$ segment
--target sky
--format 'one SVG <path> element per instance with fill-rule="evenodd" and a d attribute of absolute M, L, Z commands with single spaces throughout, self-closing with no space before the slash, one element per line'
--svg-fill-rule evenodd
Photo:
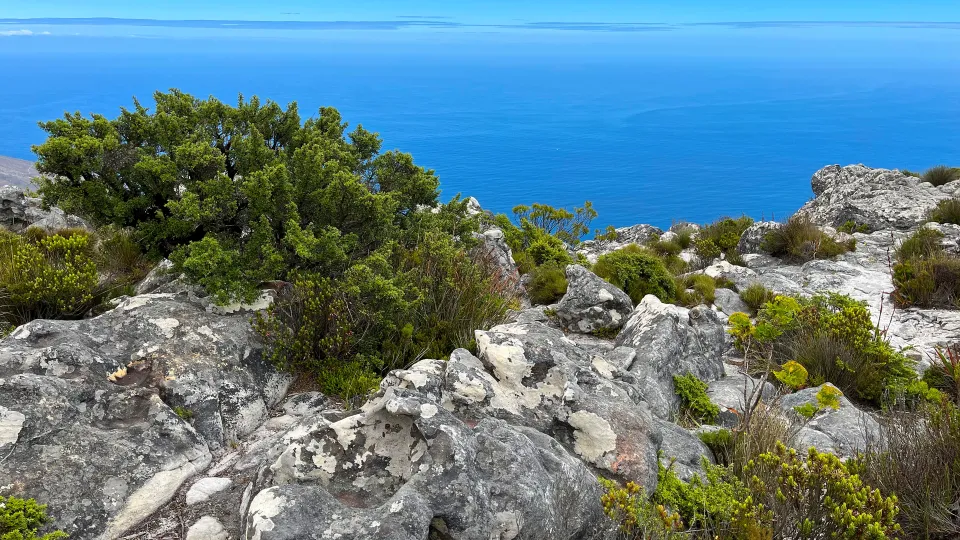
<path fill-rule="evenodd" d="M 34 18 L 76 18 L 99 17 L 181 20 L 193 19 L 232 20 L 363 21 L 427 18 L 477 24 L 493 24 L 541 22 L 634 22 L 699 23 L 755 21 L 897 21 L 960 22 L 960 0 L 920 0 L 913 2 L 898 0 L 668 0 L 647 1 L 627 0 L 374 0 L 273 0 L 266 2 L 259 0 L 163 0 L 40 0 L 24 1 L 4 0 L 0 9 L 0 17 L 11 19 Z"/>

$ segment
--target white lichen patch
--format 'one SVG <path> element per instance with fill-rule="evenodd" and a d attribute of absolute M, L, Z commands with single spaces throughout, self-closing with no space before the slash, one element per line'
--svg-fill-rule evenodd
<path fill-rule="evenodd" d="M 439 411 L 438 407 L 430 403 L 421 405 L 420 410 L 421 417 L 425 419 L 429 419 L 434 417 Z"/>
<path fill-rule="evenodd" d="M 597 298 L 602 302 L 614 300 L 614 296 L 607 290 L 601 288 L 597 294 Z"/>
<path fill-rule="evenodd" d="M 258 493 L 251 502 L 248 514 L 250 518 L 250 527 L 253 533 L 250 537 L 251 540 L 261 540 L 263 533 L 271 531 L 275 528 L 275 524 L 272 519 L 281 513 L 287 503 L 285 499 L 276 494 L 277 488 L 271 487 Z"/>
<path fill-rule="evenodd" d="M 617 438 L 609 423 L 601 417 L 594 413 L 586 411 L 577 411 L 569 416 L 568 423 L 575 429 L 574 434 L 575 442 L 574 451 L 588 461 L 598 464 L 605 454 L 615 451 Z"/>
<path fill-rule="evenodd" d="M 502 382 L 510 382 L 516 384 L 521 384 L 522 380 L 531 374 L 532 364 L 527 361 L 524 349 L 517 340 L 509 339 L 504 343 L 498 344 L 492 343 L 490 334 L 485 332 L 477 332 L 476 337 L 480 356 L 485 359 L 492 368 L 495 376 Z"/>
<path fill-rule="evenodd" d="M 337 440 L 343 449 L 347 450 L 356 437 L 358 427 L 363 423 L 363 415 L 358 414 L 341 420 L 330 425 L 337 437 Z"/>
<path fill-rule="evenodd" d="M 169 339 L 174 337 L 175 331 L 180 325 L 180 321 L 173 318 L 163 318 L 161 319 L 149 319 L 149 322 L 159 328 L 165 337 Z"/>
<path fill-rule="evenodd" d="M 10 444 L 16 444 L 26 419 L 25 415 L 19 412 L 0 406 L 0 447 Z"/>

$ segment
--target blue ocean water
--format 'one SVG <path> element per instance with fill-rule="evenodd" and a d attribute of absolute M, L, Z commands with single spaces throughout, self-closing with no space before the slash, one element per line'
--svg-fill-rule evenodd
<path fill-rule="evenodd" d="M 30 145 L 44 140 L 35 122 L 76 110 L 114 115 L 136 95 L 147 104 L 153 90 L 177 87 L 200 96 L 213 95 L 232 103 L 239 92 L 285 102 L 297 99 L 304 117 L 323 105 L 336 106 L 351 124 L 360 123 L 382 135 L 386 147 L 411 152 L 418 163 L 437 170 L 445 199 L 458 193 L 476 196 L 485 207 L 506 212 L 515 204 L 537 202 L 568 206 L 591 200 L 601 215 L 595 225 L 670 224 L 672 220 L 710 221 L 721 215 L 788 216 L 810 197 L 809 176 L 823 165 L 861 163 L 876 167 L 921 169 L 943 162 L 960 165 L 960 64 L 950 55 L 926 55 L 921 45 L 904 54 L 872 53 L 862 43 L 858 55 L 839 54 L 828 45 L 808 54 L 751 54 L 751 48 L 764 46 L 758 38 L 732 52 L 709 54 L 709 44 L 683 54 L 647 48 L 632 55 L 614 41 L 555 51 L 548 45 L 501 47 L 488 54 L 483 46 L 409 48 L 295 40 L 219 42 L 216 46 L 167 38 L 135 41 L 112 38 L 51 38 L 41 46 L 0 39 L 0 70 L 7 75 L 0 85 L 0 154 L 31 159 Z"/>

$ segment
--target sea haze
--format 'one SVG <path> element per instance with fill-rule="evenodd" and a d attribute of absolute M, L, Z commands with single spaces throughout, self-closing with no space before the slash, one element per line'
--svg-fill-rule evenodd
<path fill-rule="evenodd" d="M 154 90 L 173 88 L 234 103 L 239 92 L 285 102 L 297 99 L 304 117 L 323 105 L 337 106 L 347 121 L 380 132 L 386 147 L 411 152 L 418 163 L 438 171 L 445 199 L 459 193 L 476 196 L 484 206 L 500 212 L 529 201 L 569 206 L 590 199 L 601 214 L 597 225 L 647 222 L 664 226 L 675 220 L 708 221 L 724 214 L 785 218 L 811 197 L 809 177 L 826 164 L 862 163 L 876 167 L 921 169 L 942 162 L 960 166 L 960 30 L 948 25 L 881 25 L 737 24 L 623 30 L 623 25 L 524 23 L 515 26 L 455 28 L 452 24 L 374 28 L 286 30 L 248 24 L 245 30 L 189 26 L 169 29 L 131 23 L 74 25 L 0 21 L 0 60 L 5 80 L 0 86 L 0 154 L 31 160 L 30 146 L 45 138 L 35 123 L 77 110 L 114 116 L 136 96 L 147 105 Z"/>

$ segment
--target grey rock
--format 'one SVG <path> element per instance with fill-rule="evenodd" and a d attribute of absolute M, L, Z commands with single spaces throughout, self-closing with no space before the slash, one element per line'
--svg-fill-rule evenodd
<path fill-rule="evenodd" d="M 673 376 L 690 373 L 705 381 L 715 380 L 723 375 L 722 354 L 727 347 L 725 328 L 716 312 L 704 306 L 689 309 L 663 303 L 653 295 L 647 295 L 638 305 L 616 340 L 616 346 L 633 347 L 636 351 L 636 357 L 628 370 L 637 380 L 634 386 L 640 391 L 640 397 L 648 403 L 654 415 L 662 419 L 668 419 L 677 409 L 680 403 L 674 391 Z"/>
<path fill-rule="evenodd" d="M 711 464 L 715 462 L 712 451 L 700 440 L 696 433 L 689 431 L 678 425 L 668 421 L 656 420 L 663 436 L 660 457 L 660 463 L 665 467 L 671 467 L 680 479 L 684 481 L 690 481 L 694 475 L 705 477 L 703 465 L 704 460 Z"/>
<path fill-rule="evenodd" d="M 800 429 L 791 445 L 801 451 L 813 446 L 822 452 L 831 452 L 841 457 L 853 457 L 859 452 L 866 450 L 868 443 L 879 440 L 880 434 L 880 424 L 867 413 L 860 410 L 843 395 L 839 400 L 840 404 L 838 409 L 824 408 Z M 805 389 L 781 397 L 780 406 L 784 413 L 796 422 L 802 422 L 801 417 L 795 413 L 795 408 L 807 404 L 817 405 L 816 395 L 825 385 Z"/>
<path fill-rule="evenodd" d="M 492 538 L 525 538 L 538 539 L 587 537 L 603 519 L 598 500 L 600 490 L 591 471 L 553 439 L 533 429 L 509 425 L 501 420 L 485 418 L 472 428 L 417 392 L 391 387 L 359 413 L 334 422 L 322 419 L 291 433 L 276 451 L 278 458 L 264 473 L 264 481 L 249 505 L 244 538 L 275 540 L 330 537 L 402 540 L 422 540 L 437 528 L 455 538 L 485 540 Z"/>
<path fill-rule="evenodd" d="M 697 272 L 707 275 L 716 279 L 724 279 L 734 283 L 738 290 L 743 290 L 759 280 L 757 272 L 749 268 L 732 264 L 724 260 L 720 260 Z"/>
<path fill-rule="evenodd" d="M 227 540 L 229 537 L 228 533 L 224 528 L 220 521 L 211 516 L 204 516 L 191 526 L 186 533 L 186 540 Z"/>
<path fill-rule="evenodd" d="M 40 227 L 48 231 L 66 228 L 91 228 L 82 219 L 76 216 L 68 215 L 58 208 L 52 208 L 45 211 L 41 206 L 41 201 L 36 198 L 28 197 L 21 189 L 10 186 L 1 186 L 0 191 L 0 225 L 14 232 L 20 232 L 32 226 Z"/>
<path fill-rule="evenodd" d="M 811 183 L 815 198 L 803 206 L 800 211 L 808 215 L 815 224 L 838 227 L 851 220 L 869 227 L 870 231 L 893 229 L 905 230 L 923 223 L 927 214 L 941 200 L 948 197 L 945 193 L 930 184 L 896 170 L 873 169 L 860 165 L 841 166 L 833 165 L 817 171 L 812 178 Z"/>
<path fill-rule="evenodd" d="M 253 431 L 266 420 L 268 408 L 281 399 L 290 381 L 263 361 L 260 348 L 246 318 L 216 316 L 178 296 L 149 295 L 126 299 L 115 309 L 93 319 L 78 321 L 31 321 L 0 342 L 0 407 L 5 459 L 0 470 L 0 485 L 17 484 L 24 494 L 48 504 L 56 525 L 77 538 L 117 538 L 172 499 L 181 485 L 210 465 L 213 452 Z M 193 414 L 189 421 L 177 415 L 174 406 Z"/>
<path fill-rule="evenodd" d="M 232 485 L 232 480 L 228 478 L 212 477 L 205 477 L 194 483 L 186 494 L 186 505 L 192 505 L 201 503 L 206 501 L 216 494 L 228 488 Z"/>
<path fill-rule="evenodd" d="M 738 293 L 726 288 L 716 288 L 714 304 L 722 312 L 728 316 L 738 312 L 749 313 L 751 309 L 743 302 Z"/>
<path fill-rule="evenodd" d="M 591 264 L 596 262 L 599 256 L 615 251 L 631 244 L 643 245 L 653 238 L 659 237 L 664 233 L 660 228 L 645 224 L 640 224 L 616 229 L 617 236 L 616 240 L 588 240 L 578 245 L 576 253 L 585 257 Z"/>
<path fill-rule="evenodd" d="M 152 293 L 175 280 L 179 277 L 173 270 L 173 263 L 166 258 L 159 262 L 135 288 L 135 292 L 139 295 Z"/>
<path fill-rule="evenodd" d="M 742 254 L 758 253 L 769 253 L 762 249 L 766 236 L 771 232 L 782 228 L 783 224 L 778 222 L 768 221 L 762 221 L 754 223 L 744 231 L 737 246 L 738 252 Z"/>
<path fill-rule="evenodd" d="M 483 261 L 507 284 L 511 287 L 516 287 L 520 282 L 520 275 L 513 257 L 511 249 L 505 241 L 504 234 L 500 229 L 493 228 L 481 233 L 476 233 L 476 238 L 481 241 L 478 251 Z"/>
<path fill-rule="evenodd" d="M 565 269 L 568 285 L 567 291 L 557 306 L 556 313 L 561 323 L 571 331 L 585 334 L 601 331 L 615 331 L 620 329 L 633 309 L 633 303 L 626 293 L 579 265 L 570 265 Z"/>
<path fill-rule="evenodd" d="M 718 421 L 724 427 L 736 427 L 748 404 L 759 394 L 761 400 L 768 401 L 776 397 L 776 388 L 769 382 L 764 382 L 762 389 L 758 390 L 760 381 L 748 376 L 740 374 L 712 381 L 708 385 L 707 394 L 713 404 L 718 406 L 720 410 Z"/>

